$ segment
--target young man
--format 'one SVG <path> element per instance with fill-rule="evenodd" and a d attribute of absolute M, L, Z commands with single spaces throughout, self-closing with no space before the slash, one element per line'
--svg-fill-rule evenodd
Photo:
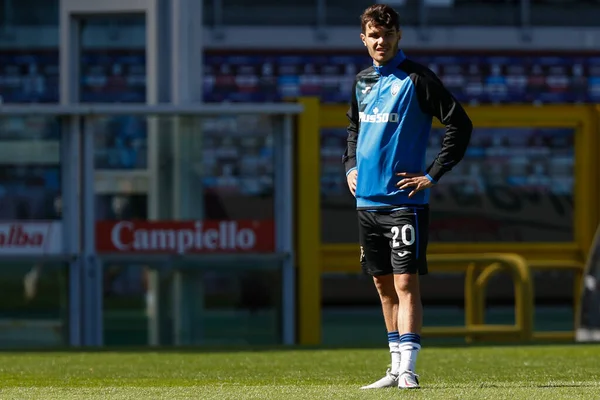
<path fill-rule="evenodd" d="M 361 18 L 361 39 L 373 61 L 373 65 L 357 74 L 350 108 L 347 115 L 349 119 L 347 147 L 343 157 L 350 191 L 355 196 L 358 213 L 362 268 L 364 272 L 372 276 L 381 301 L 392 361 L 391 367 L 383 378 L 363 388 L 368 389 L 395 386 L 402 388 L 419 388 L 418 377 L 415 373 L 416 356 L 421 347 L 422 306 L 420 297 L 419 276 L 427 273 L 426 251 L 428 242 L 429 205 L 429 188 L 433 186 L 463 158 L 471 136 L 472 124 L 464 110 L 432 71 L 408 59 L 398 47 L 401 36 L 398 14 L 388 5 L 376 4 L 366 9 Z M 447 127 L 441 150 L 435 159 L 426 168 L 425 157 L 433 116 Z"/>

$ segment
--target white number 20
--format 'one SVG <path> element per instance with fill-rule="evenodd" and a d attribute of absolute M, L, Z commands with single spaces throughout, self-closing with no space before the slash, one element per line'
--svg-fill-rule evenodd
<path fill-rule="evenodd" d="M 415 241 L 415 230 L 413 226 L 409 224 L 406 224 L 400 230 L 397 226 L 391 227 L 391 233 L 393 234 L 392 241 L 392 247 L 397 247 L 401 244 L 397 240 L 399 236 L 404 245 L 411 246 Z"/>

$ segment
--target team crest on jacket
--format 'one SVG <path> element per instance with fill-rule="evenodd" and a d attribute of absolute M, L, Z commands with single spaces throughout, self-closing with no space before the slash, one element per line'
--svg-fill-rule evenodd
<path fill-rule="evenodd" d="M 399 83 L 395 82 L 392 86 L 391 91 L 392 96 L 393 96 L 397 95 L 400 90 L 400 86 Z"/>

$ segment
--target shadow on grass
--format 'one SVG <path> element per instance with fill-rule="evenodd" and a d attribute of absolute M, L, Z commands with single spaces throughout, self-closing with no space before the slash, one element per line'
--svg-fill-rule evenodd
<path fill-rule="evenodd" d="M 492 388 L 490 389 L 503 388 L 550 388 L 548 389 L 557 388 L 566 388 L 589 387 L 598 387 L 600 384 L 593 382 L 582 382 L 578 383 L 564 383 L 542 384 L 529 384 L 516 383 L 514 384 L 508 383 L 500 385 L 494 384 L 489 384 L 483 383 L 478 387 L 481 389 Z"/>
<path fill-rule="evenodd" d="M 600 386 L 600 383 L 592 382 L 566 383 L 540 384 L 526 384 L 517 382 L 513 383 L 507 382 L 502 384 L 488 383 L 482 383 L 478 385 L 469 384 L 459 385 L 452 385 L 436 384 L 432 385 L 424 384 L 418 391 L 426 391 L 433 392 L 437 390 L 463 390 L 467 389 L 472 390 L 475 388 L 480 389 L 500 389 L 523 388 L 528 388 L 532 389 L 536 388 L 541 389 L 566 388 L 596 388 Z M 389 389 L 394 390 L 394 387 Z"/>

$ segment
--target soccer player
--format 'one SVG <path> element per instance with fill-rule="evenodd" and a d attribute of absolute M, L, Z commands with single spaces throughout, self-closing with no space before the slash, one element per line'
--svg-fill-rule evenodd
<path fill-rule="evenodd" d="M 366 389 L 396 386 L 400 388 L 419 388 L 418 376 L 414 373 L 417 355 L 421 347 L 422 307 L 418 277 L 428 272 L 426 256 L 429 216 L 429 190 L 463 158 L 471 137 L 472 123 L 463 108 L 431 70 L 407 58 L 399 48 L 401 36 L 398 14 L 388 5 L 376 4 L 366 9 L 361 17 L 361 39 L 373 62 L 372 66 L 358 73 L 354 82 L 350 108 L 347 114 L 349 120 L 347 146 L 343 157 L 349 190 L 355 196 L 359 223 L 360 260 L 363 271 L 372 277 L 381 301 L 391 356 L 391 367 L 383 378 L 362 388 Z M 427 167 L 425 157 L 433 116 L 445 126 L 445 133 L 438 156 Z"/>

